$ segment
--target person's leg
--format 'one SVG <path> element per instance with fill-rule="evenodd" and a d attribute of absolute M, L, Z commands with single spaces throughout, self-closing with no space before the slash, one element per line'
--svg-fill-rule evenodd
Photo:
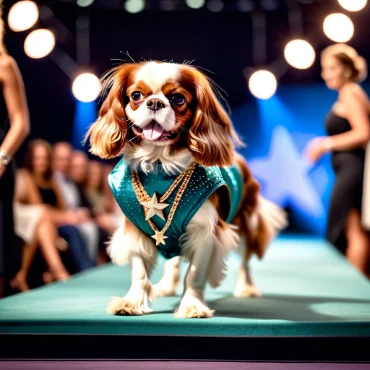
<path fill-rule="evenodd" d="M 361 216 L 357 210 L 351 210 L 348 216 L 346 227 L 345 231 L 347 239 L 347 249 L 346 256 L 353 266 L 357 268 L 362 273 L 366 274 L 366 272 L 370 257 L 370 243 L 369 236 L 366 230 L 364 230 L 361 224 Z"/>
<path fill-rule="evenodd" d="M 46 209 L 43 209 L 43 213 L 39 223 L 37 227 L 35 235 L 36 241 L 40 244 L 41 250 L 47 264 L 48 268 L 51 273 L 54 280 L 68 280 L 69 274 L 63 263 L 57 248 L 57 244 L 58 236 L 57 230 L 53 223 L 51 222 Z"/>
<path fill-rule="evenodd" d="M 10 282 L 21 268 L 21 245 L 14 231 L 13 208 L 13 200 L 15 184 L 15 171 L 13 163 L 10 163 L 1 178 L 0 183 L 0 265 L 0 274 L 4 279 L 3 289 L 0 290 L 0 296 L 6 296 L 12 293 Z"/>
<path fill-rule="evenodd" d="M 77 228 L 72 225 L 64 225 L 60 227 L 59 226 L 58 231 L 59 235 L 67 241 L 69 245 L 67 252 L 68 258 L 70 261 L 72 266 L 73 272 L 80 272 L 90 268 L 96 265 L 90 259 L 87 252 L 84 242 Z"/>
<path fill-rule="evenodd" d="M 38 247 L 38 243 L 37 243 L 36 239 L 31 243 L 23 246 L 22 253 L 22 263 L 21 268 L 14 278 L 11 280 L 10 284 L 13 289 L 21 291 L 27 291 L 30 289 L 27 282 L 27 278 Z"/>

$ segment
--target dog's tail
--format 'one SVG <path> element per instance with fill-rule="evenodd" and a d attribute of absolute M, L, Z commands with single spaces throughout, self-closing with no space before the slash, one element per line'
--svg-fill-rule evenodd
<path fill-rule="evenodd" d="M 256 209 L 247 221 L 247 243 L 248 251 L 256 254 L 261 259 L 264 255 L 267 248 L 270 243 L 277 235 L 281 231 L 288 225 L 287 216 L 285 211 L 274 203 L 259 195 Z"/>
<path fill-rule="evenodd" d="M 287 226 L 287 215 L 283 209 L 261 196 L 259 183 L 253 176 L 246 162 L 241 156 L 237 156 L 237 161 L 243 176 L 243 182 L 244 184 L 242 205 L 233 221 L 234 224 L 238 226 L 241 232 L 246 237 L 247 249 L 248 255 L 255 254 L 262 259 L 269 244 L 278 233 Z"/>

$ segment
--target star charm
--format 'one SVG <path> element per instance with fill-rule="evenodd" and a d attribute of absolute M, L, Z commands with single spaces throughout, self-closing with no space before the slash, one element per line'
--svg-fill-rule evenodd
<path fill-rule="evenodd" d="M 153 198 L 152 196 L 151 201 L 147 202 L 141 202 L 140 204 L 144 206 L 148 211 L 146 216 L 146 220 L 148 220 L 154 216 L 154 215 L 158 215 L 162 220 L 165 220 L 162 210 L 168 206 L 169 206 L 169 204 L 163 203 L 159 203 L 157 197 L 156 193 L 154 193 Z"/>
<path fill-rule="evenodd" d="M 159 231 L 155 231 L 155 235 L 152 235 L 151 237 L 156 240 L 156 246 L 160 244 L 166 245 L 165 244 L 164 238 L 165 239 L 169 238 L 163 234 Z"/>

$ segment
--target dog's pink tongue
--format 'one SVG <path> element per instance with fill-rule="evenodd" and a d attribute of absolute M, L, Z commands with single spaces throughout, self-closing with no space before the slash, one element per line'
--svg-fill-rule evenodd
<path fill-rule="evenodd" d="M 146 126 L 143 130 L 143 133 L 146 139 L 152 141 L 156 140 L 159 138 L 160 138 L 164 131 L 164 128 L 155 122 L 152 122 Z"/>

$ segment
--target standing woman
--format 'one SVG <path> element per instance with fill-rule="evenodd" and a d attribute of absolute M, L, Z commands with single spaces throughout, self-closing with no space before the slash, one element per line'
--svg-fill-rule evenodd
<path fill-rule="evenodd" d="M 327 239 L 340 250 L 357 269 L 366 274 L 370 257 L 370 240 L 368 230 L 364 229 L 362 216 L 363 182 L 365 166 L 365 149 L 370 139 L 370 123 L 369 118 L 370 106 L 368 97 L 358 83 L 366 79 L 367 71 L 366 61 L 350 46 L 342 44 L 336 44 L 325 49 L 321 56 L 322 76 L 328 88 L 338 91 L 338 98 L 327 115 L 325 125 L 328 137 L 315 139 L 309 143 L 306 153 L 309 160 L 316 162 L 324 153 L 332 152 L 332 164 L 336 179 L 332 192 L 327 224 Z"/>
<path fill-rule="evenodd" d="M 0 13 L 0 81 L 1 85 L 0 102 L 0 297 L 4 296 L 4 292 L 10 280 L 17 272 L 20 266 L 20 245 L 16 241 L 13 224 L 13 211 L 14 175 L 14 170 L 12 158 L 29 133 L 30 129 L 29 122 L 29 117 L 23 82 L 16 63 L 13 58 L 8 55 L 3 44 L 4 25 Z M 2 0 L 0 0 L 0 11 L 1 13 Z"/>

